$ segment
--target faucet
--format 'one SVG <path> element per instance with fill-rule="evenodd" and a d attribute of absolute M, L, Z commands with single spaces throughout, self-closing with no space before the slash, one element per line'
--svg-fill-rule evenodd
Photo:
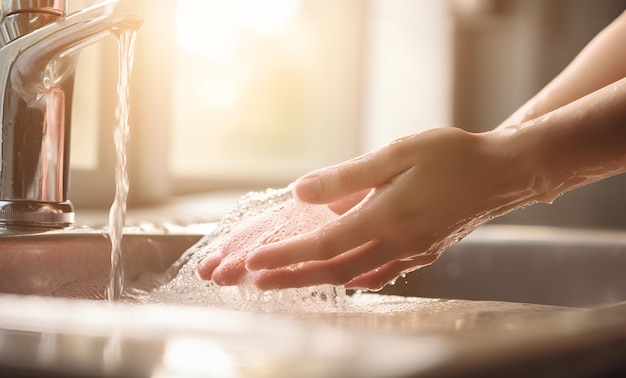
<path fill-rule="evenodd" d="M 70 121 L 75 68 L 79 50 L 120 30 L 137 30 L 142 22 L 141 12 L 137 8 L 137 2 L 133 0 L 103 0 L 67 16 L 68 0 L 2 0 L 0 30 L 0 232 L 62 229 L 69 227 L 74 223 L 74 208 L 68 197 Z"/>

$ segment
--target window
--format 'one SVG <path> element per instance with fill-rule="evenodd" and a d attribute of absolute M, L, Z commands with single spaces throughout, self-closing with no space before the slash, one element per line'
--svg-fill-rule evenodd
<path fill-rule="evenodd" d="M 164 200 L 170 195 L 218 188 L 282 186 L 307 171 L 350 158 L 357 153 L 359 142 L 357 123 L 360 110 L 360 92 L 363 1 L 357 0 L 333 2 L 312 0 L 198 0 L 152 1 L 143 4 L 145 21 L 137 36 L 131 91 L 131 138 L 128 148 L 128 165 L 131 182 L 130 200 L 136 203 L 147 203 Z M 114 111 L 117 49 L 114 38 L 108 39 L 82 51 L 78 68 L 72 144 L 72 201 L 76 204 L 111 204 L 113 185 L 102 183 L 102 176 L 113 182 L 112 115 Z"/>
<path fill-rule="evenodd" d="M 309 170 L 354 156 L 357 144 L 356 125 L 358 109 L 361 33 L 361 1 L 322 2 L 314 0 L 238 0 L 232 1 L 178 0 L 174 24 L 178 59 L 173 63 L 172 122 L 168 167 L 175 180 L 174 191 L 185 191 L 192 182 L 203 182 L 202 186 L 220 186 L 241 183 L 249 185 L 285 184 Z"/>
<path fill-rule="evenodd" d="M 144 23 L 137 36 L 134 67 L 131 82 L 131 135 L 127 154 L 131 186 L 129 201 L 131 205 L 163 202 L 173 195 L 228 188 L 244 190 L 284 186 L 303 173 L 356 156 L 399 137 L 429 128 L 449 125 L 451 117 L 451 25 L 447 2 L 436 0 L 228 0 L 143 0 Z M 82 51 L 77 71 L 72 148 L 71 200 L 78 206 L 111 206 L 114 190 L 114 152 L 112 139 L 116 98 L 117 46 L 112 37 Z"/>

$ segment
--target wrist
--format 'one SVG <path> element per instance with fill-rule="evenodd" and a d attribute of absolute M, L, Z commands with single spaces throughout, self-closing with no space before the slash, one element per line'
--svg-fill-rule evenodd
<path fill-rule="evenodd" d="M 496 168 L 494 176 L 493 207 L 494 216 L 498 216 L 518 208 L 540 202 L 552 202 L 555 196 L 552 183 L 538 149 L 541 148 L 541 137 L 528 128 L 521 125 L 501 127 L 483 134 L 486 141 L 491 158 L 498 162 Z"/>
<path fill-rule="evenodd" d="M 516 152 L 525 159 L 536 173 L 537 181 L 533 190 L 538 194 L 537 201 L 550 203 L 560 195 L 571 190 L 619 174 L 626 172 L 626 129 L 624 125 L 626 118 L 624 107 L 626 103 L 626 78 L 591 94 L 535 120 L 517 126 L 501 129 L 499 134 L 508 139 Z"/>

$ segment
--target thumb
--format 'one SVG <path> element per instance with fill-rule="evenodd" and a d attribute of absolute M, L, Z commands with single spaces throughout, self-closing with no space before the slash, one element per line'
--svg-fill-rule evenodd
<path fill-rule="evenodd" d="M 292 185 L 292 193 L 294 197 L 303 202 L 318 204 L 327 204 L 368 189 L 381 186 L 406 169 L 406 167 L 398 166 L 391 159 L 387 149 L 384 148 L 339 164 L 312 172 L 296 180 Z"/>
<path fill-rule="evenodd" d="M 343 214 L 364 200 L 364 199 L 371 191 L 371 189 L 366 189 L 347 196 L 336 201 L 332 202 L 328 204 L 328 208 L 334 212 L 339 215 Z"/>

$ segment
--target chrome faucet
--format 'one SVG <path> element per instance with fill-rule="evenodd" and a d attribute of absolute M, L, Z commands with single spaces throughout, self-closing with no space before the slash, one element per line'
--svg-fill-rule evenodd
<path fill-rule="evenodd" d="M 0 230 L 56 229 L 71 226 L 74 222 L 74 208 L 68 197 L 70 121 L 75 67 L 79 50 L 119 30 L 140 28 L 142 19 L 135 0 L 105 0 L 66 16 L 68 0 L 2 0 L 2 17 L 0 27 Z"/>

